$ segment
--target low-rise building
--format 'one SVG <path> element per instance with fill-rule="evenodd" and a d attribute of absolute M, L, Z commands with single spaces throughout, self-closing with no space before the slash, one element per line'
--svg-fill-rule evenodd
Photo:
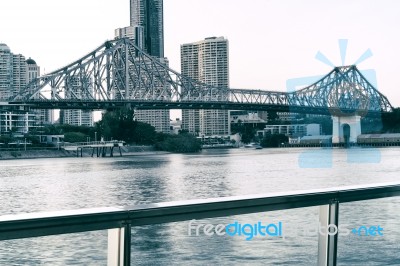
<path fill-rule="evenodd" d="M 332 143 L 332 135 L 314 135 L 312 136 L 304 136 L 301 138 L 299 143 L 301 144 L 308 145 L 331 145 Z"/>
<path fill-rule="evenodd" d="M 178 118 L 174 119 L 176 120 L 171 120 L 170 123 L 170 133 L 173 134 L 179 134 L 180 130 L 181 132 L 182 126 L 182 121 Z"/>
<path fill-rule="evenodd" d="M 290 124 L 288 125 L 266 125 L 264 129 L 262 130 L 258 130 L 257 132 L 257 136 L 262 137 L 263 137 L 268 134 L 283 134 L 287 136 L 293 136 L 297 138 L 297 137 L 308 136 L 321 135 L 321 125 L 319 124 Z"/>
<path fill-rule="evenodd" d="M 267 123 L 267 114 L 264 114 L 264 113 L 260 116 L 259 112 L 239 111 L 231 111 L 230 114 L 230 119 L 231 123 Z"/>
<path fill-rule="evenodd" d="M 51 144 L 55 146 L 57 146 L 58 145 L 64 141 L 64 135 L 41 135 L 39 136 L 38 136 L 40 140 L 40 143 L 45 144 Z"/>
<path fill-rule="evenodd" d="M 357 139 L 357 143 L 360 144 L 374 144 L 393 143 L 400 143 L 400 133 L 389 133 L 385 134 L 363 134 L 358 136 Z"/>
<path fill-rule="evenodd" d="M 15 133 L 23 134 L 27 133 L 31 130 L 41 126 L 36 122 L 38 121 L 36 113 L 32 113 L 26 112 L 22 113 L 12 112 L 0 112 L 0 135 L 4 134 Z"/>

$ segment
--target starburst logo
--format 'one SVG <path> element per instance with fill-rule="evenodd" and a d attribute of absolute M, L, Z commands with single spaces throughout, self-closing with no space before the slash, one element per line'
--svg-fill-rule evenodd
<path fill-rule="evenodd" d="M 333 153 L 332 149 L 318 149 L 316 150 L 309 150 L 299 155 L 299 166 L 302 168 L 331 168 L 333 163 Z M 381 158 L 379 150 L 372 148 L 367 149 L 349 149 L 346 151 L 347 155 L 347 163 L 379 163 Z M 292 92 L 300 88 L 303 88 L 312 84 L 324 77 L 323 75 L 318 75 L 314 76 L 310 76 L 291 79 L 287 80 L 286 84 L 288 92 Z M 341 59 L 341 65 L 345 67 L 348 42 L 347 38 L 338 40 Z M 368 69 L 366 70 L 360 70 L 363 76 L 377 89 L 376 71 L 372 69 Z M 329 66 L 334 68 L 335 66 L 322 52 L 318 51 L 315 57 L 316 59 Z M 352 65 L 358 65 L 373 55 L 371 49 L 367 49 Z"/>
<path fill-rule="evenodd" d="M 292 92 L 298 88 L 307 86 L 312 84 L 320 79 L 325 75 L 314 75 L 316 76 L 311 76 L 288 79 L 286 83 L 287 91 Z M 341 65 L 345 67 L 346 60 L 348 41 L 347 39 L 340 39 L 338 40 L 341 59 Z M 375 70 L 371 69 L 366 69 L 364 70 L 360 70 L 364 77 L 377 89 L 377 81 L 376 74 Z M 363 62 L 374 55 L 369 47 L 352 65 L 357 65 Z M 318 51 L 315 58 L 321 62 L 333 68 L 336 67 L 322 52 Z"/>

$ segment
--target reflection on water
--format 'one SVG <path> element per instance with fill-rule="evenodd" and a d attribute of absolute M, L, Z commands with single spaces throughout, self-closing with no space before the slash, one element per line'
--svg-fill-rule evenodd
<path fill-rule="evenodd" d="M 1 214 L 112 206 L 123 206 L 144 203 L 219 197 L 339 186 L 394 181 L 398 180 L 400 150 L 396 148 L 380 149 L 380 162 L 371 157 L 377 154 L 373 152 L 350 151 L 361 160 L 349 159 L 348 150 L 340 149 L 329 150 L 329 157 L 314 156 L 319 152 L 310 152 L 304 149 L 271 149 L 255 150 L 241 149 L 204 151 L 199 154 L 140 155 L 118 158 L 73 158 L 0 161 L 1 174 L 0 178 Z M 230 265 L 235 264 L 258 265 L 312 265 L 316 263 L 317 237 L 288 238 L 284 240 L 277 238 L 256 238 L 248 242 L 241 237 L 219 236 L 188 236 L 187 222 L 166 224 L 136 227 L 132 231 L 132 259 L 135 265 L 203 265 L 207 264 Z M 0 265 L 105 265 L 107 253 L 107 231 L 0 242 Z M 386 265 L 395 263 L 399 245 L 398 198 L 343 204 L 340 210 L 340 221 L 355 224 L 384 224 L 386 232 L 391 232 L 379 239 L 339 238 L 339 261 L 347 265 Z M 282 221 L 284 225 L 318 223 L 318 207 L 201 220 L 216 224 L 221 223 L 228 224 L 236 220 L 246 223 Z M 308 166 L 324 161 L 325 167 L 302 167 L 304 153 L 306 152 Z M 370 250 L 382 252 L 383 256 L 375 256 Z M 358 253 L 352 252 L 353 247 Z"/>

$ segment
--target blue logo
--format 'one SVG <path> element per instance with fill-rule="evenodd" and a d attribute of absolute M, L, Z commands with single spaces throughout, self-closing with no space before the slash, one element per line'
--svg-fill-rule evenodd
<path fill-rule="evenodd" d="M 255 224 L 242 224 L 235 221 L 235 222 L 226 226 L 226 234 L 230 236 L 234 236 L 236 235 L 240 236 L 243 235 L 247 237 L 246 240 L 248 241 L 253 239 L 253 237 L 258 235 L 263 236 L 274 236 L 272 237 L 282 236 L 282 222 L 278 222 L 277 224 L 272 223 L 263 225 L 259 222 Z"/>
<path fill-rule="evenodd" d="M 355 235 L 362 236 L 383 236 L 383 228 L 379 225 L 377 226 L 368 226 L 370 227 L 365 226 L 361 226 L 357 228 L 352 229 L 351 232 L 352 233 Z"/>
<path fill-rule="evenodd" d="M 341 236 L 355 235 L 360 236 L 383 236 L 383 229 L 380 225 L 374 226 L 360 226 L 353 229 L 347 229 L 349 228 L 353 228 L 346 224 L 337 225 L 333 224 L 326 225 L 318 224 L 318 226 L 309 223 L 305 225 L 294 224 L 285 226 L 285 233 L 283 233 L 283 224 L 280 220 L 278 223 L 264 223 L 260 221 L 253 223 L 247 223 L 243 224 L 237 221 L 229 224 L 224 224 L 198 223 L 195 219 L 188 222 L 188 235 L 191 236 L 193 235 L 198 236 L 201 234 L 207 236 L 226 236 L 224 235 L 233 236 L 244 236 L 245 240 L 249 241 L 256 237 L 278 237 L 283 240 L 286 240 L 286 237 L 293 238 L 297 237 L 314 236 L 317 234 L 324 235 L 335 235 L 340 233 Z"/>

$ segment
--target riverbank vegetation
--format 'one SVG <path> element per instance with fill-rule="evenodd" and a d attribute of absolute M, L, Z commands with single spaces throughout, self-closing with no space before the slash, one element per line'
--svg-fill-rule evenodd
<path fill-rule="evenodd" d="M 0 136 L 0 142 L 4 148 L 9 148 L 9 144 L 18 142 L 13 147 L 16 145 L 23 147 L 25 142 L 29 143 L 29 148 L 34 147 L 47 147 L 49 144 L 40 143 L 40 136 L 49 135 L 64 135 L 64 142 L 76 143 L 77 142 L 104 141 L 116 140 L 125 142 L 129 145 L 143 145 L 154 146 L 157 150 L 182 153 L 187 152 L 197 152 L 201 150 L 201 143 L 194 136 L 185 132 L 175 135 L 156 132 L 154 127 L 146 123 L 141 122 L 134 120 L 134 111 L 127 109 L 120 109 L 113 111 L 109 111 L 105 113 L 100 121 L 96 122 L 93 127 L 81 126 L 76 126 L 64 124 L 58 124 L 46 125 L 35 130 L 23 136 L 15 137 L 12 134 Z"/>
<path fill-rule="evenodd" d="M 281 144 L 285 144 L 288 143 L 288 138 L 286 135 L 282 134 L 267 134 L 261 139 L 260 144 L 261 146 L 265 148 L 279 147 Z"/>
<path fill-rule="evenodd" d="M 114 139 L 124 141 L 129 144 L 142 145 L 154 145 L 157 150 L 182 153 L 191 152 L 198 152 L 201 148 L 200 141 L 190 134 L 183 132 L 177 135 L 168 134 L 156 132 L 154 127 L 148 124 L 134 120 L 134 114 L 133 110 L 125 109 L 119 109 L 121 110 L 112 111 L 105 113 L 100 121 L 96 123 L 95 128 L 96 132 L 106 140 Z"/>
<path fill-rule="evenodd" d="M 188 133 L 181 133 L 177 135 L 171 135 L 163 134 L 163 140 L 158 141 L 155 143 L 155 147 L 157 150 L 173 152 L 181 153 L 196 152 L 200 151 L 201 149 L 201 142 L 192 135 Z"/>
<path fill-rule="evenodd" d="M 386 114 L 382 115 L 382 117 L 383 131 L 389 133 L 400 133 L 400 108 L 394 108 L 393 112 L 391 113 Z"/>

